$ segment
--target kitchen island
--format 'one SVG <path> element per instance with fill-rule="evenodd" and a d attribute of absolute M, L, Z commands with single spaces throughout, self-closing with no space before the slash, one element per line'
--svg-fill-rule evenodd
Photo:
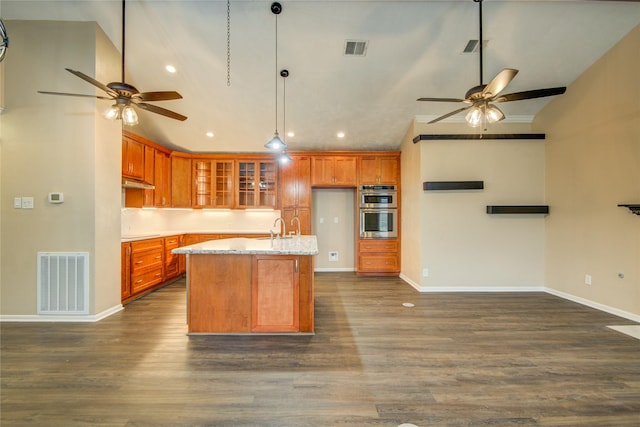
<path fill-rule="evenodd" d="M 233 238 L 209 241 L 173 249 L 173 254 L 187 254 L 187 318 L 188 334 L 314 334 L 314 295 L 313 256 L 318 253 L 316 236 L 305 236 L 268 239 Z"/>

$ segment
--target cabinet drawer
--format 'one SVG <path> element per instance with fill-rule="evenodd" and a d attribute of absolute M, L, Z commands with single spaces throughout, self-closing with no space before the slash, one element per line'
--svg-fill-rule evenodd
<path fill-rule="evenodd" d="M 131 293 L 134 294 L 157 284 L 163 282 L 163 274 L 162 265 L 161 267 L 139 274 L 133 275 L 131 282 Z"/>
<path fill-rule="evenodd" d="M 144 240 L 131 242 L 132 252 L 134 254 L 137 252 L 158 249 L 163 249 L 163 239 L 150 239 L 148 240 Z"/>
<path fill-rule="evenodd" d="M 391 252 L 398 253 L 398 240 L 360 240 L 359 243 L 359 253 L 372 253 L 387 252 Z"/>
<path fill-rule="evenodd" d="M 155 268 L 162 267 L 163 262 L 162 255 L 162 250 L 153 250 L 151 251 L 146 251 L 138 253 L 133 253 L 131 259 L 132 273 L 136 274 L 144 270 Z"/>
<path fill-rule="evenodd" d="M 178 275 L 179 273 L 179 264 L 177 256 L 176 257 L 174 261 L 165 264 L 165 276 L 166 278 L 170 278 Z"/>
<path fill-rule="evenodd" d="M 164 239 L 164 246 L 168 253 L 170 249 L 178 248 L 180 243 L 180 239 L 179 236 L 174 236 L 172 237 L 168 237 Z"/>
<path fill-rule="evenodd" d="M 360 255 L 358 258 L 359 270 L 365 272 L 369 271 L 374 272 L 392 272 L 399 271 L 398 257 L 396 254 L 390 255 L 385 255 L 381 254 L 379 255 Z"/>

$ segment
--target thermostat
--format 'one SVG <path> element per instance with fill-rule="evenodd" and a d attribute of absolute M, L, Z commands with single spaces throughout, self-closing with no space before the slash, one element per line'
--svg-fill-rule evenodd
<path fill-rule="evenodd" d="M 64 199 L 63 193 L 59 192 L 52 192 L 48 194 L 48 199 L 49 203 L 56 204 L 58 204 L 63 203 Z"/>

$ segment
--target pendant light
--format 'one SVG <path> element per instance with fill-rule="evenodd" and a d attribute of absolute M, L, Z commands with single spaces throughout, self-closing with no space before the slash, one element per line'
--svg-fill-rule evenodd
<path fill-rule="evenodd" d="M 277 128 L 277 120 L 278 116 L 277 111 L 277 87 L 278 49 L 278 31 L 277 16 L 281 13 L 282 9 L 282 5 L 277 2 L 271 3 L 271 12 L 276 16 L 275 23 L 275 68 L 276 72 L 275 85 L 275 130 L 273 138 L 269 142 L 265 144 L 265 147 L 271 150 L 278 151 L 286 149 L 286 145 L 282 139 L 279 136 Z"/>

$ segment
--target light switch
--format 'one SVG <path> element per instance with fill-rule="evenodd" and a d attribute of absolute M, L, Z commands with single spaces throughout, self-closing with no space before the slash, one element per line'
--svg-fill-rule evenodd
<path fill-rule="evenodd" d="M 33 209 L 34 207 L 34 198 L 32 197 L 22 197 L 22 208 L 25 209 Z"/>
<path fill-rule="evenodd" d="M 13 207 L 16 209 L 21 209 L 22 207 L 22 198 L 20 197 L 14 197 L 14 203 Z"/>

